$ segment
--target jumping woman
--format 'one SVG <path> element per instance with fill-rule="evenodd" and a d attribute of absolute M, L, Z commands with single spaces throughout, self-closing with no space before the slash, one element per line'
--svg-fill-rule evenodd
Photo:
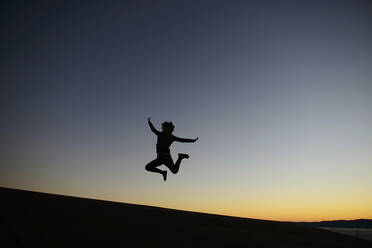
<path fill-rule="evenodd" d="M 175 164 L 171 156 L 169 146 L 175 141 L 186 143 L 193 143 L 197 141 L 198 137 L 195 139 L 180 138 L 172 135 L 173 129 L 174 131 L 174 126 L 172 122 L 162 122 L 162 130 L 161 132 L 156 129 L 151 122 L 149 117 L 148 122 L 151 130 L 157 135 L 157 142 L 156 146 L 157 158 L 147 164 L 145 168 L 147 171 L 159 173 L 163 176 L 165 182 L 167 178 L 167 171 L 160 170 L 158 167 L 163 164 L 169 168 L 171 172 L 175 174 L 178 172 L 182 159 L 186 158 L 186 159 L 190 158 L 188 154 L 179 153 Z"/>

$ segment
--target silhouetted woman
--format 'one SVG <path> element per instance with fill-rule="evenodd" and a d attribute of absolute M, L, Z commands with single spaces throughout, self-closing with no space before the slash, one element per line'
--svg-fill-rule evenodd
<path fill-rule="evenodd" d="M 154 127 L 149 118 L 148 119 L 148 123 L 151 129 L 157 136 L 157 142 L 156 146 L 157 158 L 146 165 L 145 170 L 162 174 L 165 182 L 167 178 L 167 170 L 161 170 L 157 167 L 163 164 L 169 168 L 172 173 L 176 174 L 178 171 L 180 166 L 181 160 L 185 158 L 189 158 L 188 154 L 179 153 L 176 163 L 174 163 L 172 158 L 170 154 L 170 150 L 169 148 L 171 144 L 175 141 L 186 143 L 193 143 L 197 141 L 198 137 L 195 139 L 180 138 L 172 135 L 173 129 L 174 131 L 174 126 L 172 122 L 162 122 L 162 131 L 160 132 Z"/>

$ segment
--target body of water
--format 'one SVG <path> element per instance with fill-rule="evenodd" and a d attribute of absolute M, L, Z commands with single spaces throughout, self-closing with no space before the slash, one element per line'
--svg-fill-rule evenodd
<path fill-rule="evenodd" d="M 372 241 L 372 228 L 322 228 L 330 231 L 337 232 L 343 234 L 361 238 L 361 239 L 365 239 L 371 241 Z"/>

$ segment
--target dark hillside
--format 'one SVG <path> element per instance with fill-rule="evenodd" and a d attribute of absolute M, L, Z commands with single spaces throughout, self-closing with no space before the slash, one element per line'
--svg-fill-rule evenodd
<path fill-rule="evenodd" d="M 80 198 L 18 190 L 4 188 L 0 188 L 1 204 L 1 223 L 2 243 L 10 247 L 276 247 L 372 247 L 369 242 L 311 227 L 294 225 L 286 223 L 233 217 L 182 211 L 146 206 Z"/>

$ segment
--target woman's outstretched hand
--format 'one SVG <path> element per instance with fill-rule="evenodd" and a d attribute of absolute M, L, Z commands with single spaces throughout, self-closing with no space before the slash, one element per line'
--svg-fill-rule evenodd
<path fill-rule="evenodd" d="M 194 142 L 196 142 L 199 138 L 198 136 L 195 140 L 194 138 Z"/>
<path fill-rule="evenodd" d="M 148 117 L 148 122 L 151 122 L 150 117 Z"/>

